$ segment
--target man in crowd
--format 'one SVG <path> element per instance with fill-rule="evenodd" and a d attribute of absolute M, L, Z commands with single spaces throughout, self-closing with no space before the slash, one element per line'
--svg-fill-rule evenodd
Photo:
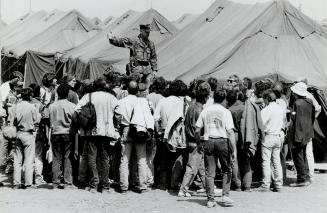
<path fill-rule="evenodd" d="M 263 191 L 269 191 L 272 178 L 273 180 L 273 186 L 274 190 L 278 192 L 281 191 L 283 183 L 283 176 L 280 158 L 280 148 L 281 150 L 284 135 L 282 134 L 282 130 L 284 122 L 286 115 L 285 111 L 282 106 L 276 103 L 276 95 L 272 90 L 268 90 L 263 94 L 263 98 L 266 106 L 261 112 L 264 127 L 265 139 L 262 143 L 262 163 L 263 179 L 261 187 L 258 188 L 258 190 Z M 272 167 L 272 172 L 270 171 Z"/>
<path fill-rule="evenodd" d="M 76 105 L 68 101 L 67 98 L 70 90 L 70 86 L 66 84 L 61 84 L 57 89 L 58 100 L 51 104 L 49 108 L 50 114 L 49 119 L 50 117 L 51 136 L 51 140 L 53 155 L 52 171 L 53 177 L 52 176 L 53 184 L 58 188 L 62 190 L 65 186 L 72 187 L 72 166 L 70 158 L 71 151 L 73 146 L 72 139 L 70 133 L 70 129 L 73 115 Z"/>
<path fill-rule="evenodd" d="M 190 197 L 189 188 L 197 174 L 199 173 L 202 183 L 205 187 L 205 175 L 204 166 L 203 151 L 201 145 L 196 143 L 195 137 L 196 123 L 200 114 L 203 109 L 203 105 L 205 104 L 209 97 L 210 93 L 210 85 L 207 83 L 200 83 L 195 90 L 195 94 L 196 102 L 189 107 L 186 113 L 185 120 L 185 133 L 187 145 L 188 153 L 189 153 L 188 158 L 188 162 L 186 167 L 186 171 L 178 194 L 179 197 Z"/>
<path fill-rule="evenodd" d="M 94 92 L 83 96 L 77 105 L 75 110 L 80 113 L 82 106 L 84 106 L 90 101 L 94 106 L 96 117 L 96 126 L 91 130 L 87 132 L 86 141 L 87 139 L 87 160 L 91 178 L 88 189 L 93 193 L 97 191 L 102 192 L 109 192 L 110 188 L 109 179 L 109 167 L 110 141 L 119 138 L 118 134 L 115 130 L 113 120 L 114 114 L 114 110 L 116 107 L 118 102 L 116 98 L 111 94 L 106 91 L 106 80 L 103 78 L 99 78 L 94 81 L 93 86 Z M 100 167 L 97 167 L 97 160 L 98 158 Z"/>
<path fill-rule="evenodd" d="M 140 113 L 146 116 L 151 116 L 147 119 L 153 119 L 149 105 L 145 98 L 139 98 L 136 96 L 139 91 L 138 85 L 136 81 L 131 81 L 128 86 L 128 91 L 129 95 L 119 101 L 115 112 L 121 119 L 120 124 L 121 134 L 122 155 L 120 167 L 120 193 L 126 193 L 128 189 L 129 185 L 129 177 L 130 173 L 129 168 L 129 164 L 131 160 L 133 146 L 135 149 L 138 167 L 138 171 L 139 183 L 138 192 L 142 193 L 147 190 L 147 170 L 148 172 L 146 157 L 146 140 L 147 128 L 143 126 L 143 131 L 139 131 L 137 127 L 142 127 L 141 125 L 137 126 L 131 125 L 137 123 L 141 121 L 133 121 L 138 118 Z M 146 101 L 141 108 L 138 105 L 141 100 Z M 138 112 L 138 110 L 145 110 L 148 112 Z M 154 129 L 154 122 L 150 128 Z M 141 137 L 141 132 L 143 132 L 144 137 Z"/>
<path fill-rule="evenodd" d="M 309 179 L 309 172 L 308 163 L 306 155 L 306 151 L 307 145 L 310 140 L 314 135 L 313 125 L 315 118 L 315 110 L 313 104 L 311 100 L 306 98 L 307 94 L 307 88 L 306 83 L 300 82 L 292 86 L 291 90 L 295 99 L 295 101 L 292 107 L 292 122 L 289 133 L 290 141 L 290 146 L 294 163 L 297 173 L 297 179 L 296 183 L 290 184 L 290 186 L 298 187 L 307 186 L 310 184 Z"/>
<path fill-rule="evenodd" d="M 35 138 L 34 134 L 35 126 L 39 121 L 39 118 L 37 110 L 33 104 L 29 103 L 31 100 L 33 92 L 31 88 L 24 88 L 21 92 L 22 101 L 16 105 L 13 110 L 13 114 L 14 124 L 17 129 L 17 139 L 14 150 L 14 189 L 28 188 L 32 187 L 33 183 L 33 166 L 35 154 Z M 22 165 L 24 165 L 25 171 L 24 173 L 25 185 L 22 185 L 21 178 Z"/>
<path fill-rule="evenodd" d="M 183 83 L 175 79 L 169 86 L 169 96 L 160 100 L 154 112 L 154 116 L 156 127 L 159 137 L 163 138 L 165 132 L 168 127 L 169 119 L 171 115 L 174 115 L 174 113 L 183 115 L 184 105 L 184 99 L 179 97 L 180 96 Z M 171 151 L 171 147 L 169 147 L 168 143 L 162 141 L 157 144 L 159 154 L 160 168 L 160 187 L 163 191 L 167 189 L 171 186 L 170 182 L 172 174 L 172 168 L 176 159 L 178 158 L 180 153 L 174 152 Z"/>
<path fill-rule="evenodd" d="M 222 204 L 224 206 L 232 206 L 234 202 L 229 196 L 230 186 L 231 185 L 232 169 L 233 148 L 232 144 L 235 143 L 234 126 L 231 112 L 221 105 L 225 99 L 226 95 L 224 90 L 216 90 L 214 94 L 214 104 L 208 107 L 201 112 L 196 123 L 196 130 L 195 135 L 197 144 L 200 144 L 201 129 L 204 129 L 204 154 L 206 173 L 206 189 L 208 200 L 207 205 L 208 209 L 217 205 L 214 199 L 214 179 L 216 174 L 217 160 L 220 162 L 223 175 L 223 181 Z"/>

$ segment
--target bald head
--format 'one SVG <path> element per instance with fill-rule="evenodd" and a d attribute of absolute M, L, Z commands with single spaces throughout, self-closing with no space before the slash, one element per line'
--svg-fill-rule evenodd
<path fill-rule="evenodd" d="M 134 95 L 136 95 L 138 91 L 138 83 L 135 81 L 130 81 L 128 85 L 128 90 L 129 94 Z"/>

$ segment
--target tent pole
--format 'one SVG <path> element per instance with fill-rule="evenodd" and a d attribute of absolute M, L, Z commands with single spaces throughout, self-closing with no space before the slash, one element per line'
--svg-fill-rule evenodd
<path fill-rule="evenodd" d="M 0 38 L 0 86 L 2 83 L 2 53 L 1 55 L 2 49 L 2 43 Z"/>

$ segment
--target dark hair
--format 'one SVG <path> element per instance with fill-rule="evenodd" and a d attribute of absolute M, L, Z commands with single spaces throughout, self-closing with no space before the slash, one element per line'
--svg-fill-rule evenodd
<path fill-rule="evenodd" d="M 246 89 L 251 89 L 252 87 L 252 80 L 250 78 L 246 77 L 244 78 L 243 79 L 243 85 L 246 86 Z"/>
<path fill-rule="evenodd" d="M 22 73 L 18 71 L 16 71 L 12 72 L 12 74 L 10 76 L 10 80 L 12 80 L 16 78 L 19 78 L 21 81 L 23 78 L 23 74 Z"/>
<path fill-rule="evenodd" d="M 156 78 L 155 78 L 151 86 L 149 87 L 151 88 L 150 91 L 153 92 L 160 94 L 162 94 L 164 90 L 166 87 L 166 80 L 162 77 L 158 77 Z"/>
<path fill-rule="evenodd" d="M 269 103 L 272 102 L 276 101 L 276 96 L 274 92 L 270 89 L 267 90 L 263 92 L 263 99 L 266 99 Z"/>
<path fill-rule="evenodd" d="M 201 83 L 197 86 L 195 94 L 196 102 L 203 103 L 205 102 L 207 98 L 210 94 L 210 86 L 207 82 L 203 82 Z"/>
<path fill-rule="evenodd" d="M 169 92 L 171 96 L 180 96 L 181 92 L 180 92 L 184 83 L 180 80 L 176 80 L 172 81 L 169 87 Z"/>
<path fill-rule="evenodd" d="M 33 98 L 40 98 L 40 86 L 34 83 L 33 83 L 29 85 L 30 89 L 31 87 L 33 91 Z"/>
<path fill-rule="evenodd" d="M 227 103 L 231 106 L 232 105 L 236 102 L 238 98 L 237 96 L 237 92 L 234 90 L 228 90 L 226 95 L 226 99 Z"/>
<path fill-rule="evenodd" d="M 43 76 L 42 83 L 45 87 L 50 87 L 54 79 L 56 79 L 56 75 L 52 73 L 47 73 Z"/>
<path fill-rule="evenodd" d="M 33 92 L 32 88 L 27 88 L 29 87 L 21 89 L 21 96 L 22 100 L 26 101 L 30 101 L 31 98 L 33 94 Z"/>
<path fill-rule="evenodd" d="M 199 85 L 204 82 L 206 81 L 202 79 L 194 79 L 194 80 L 190 82 L 188 89 L 188 96 L 194 99 L 195 97 L 196 99 L 196 92 L 198 85 Z"/>
<path fill-rule="evenodd" d="M 166 86 L 162 94 L 165 98 L 166 97 L 170 96 L 170 88 L 172 81 L 166 81 Z"/>
<path fill-rule="evenodd" d="M 208 82 L 211 88 L 211 91 L 215 91 L 216 90 L 218 85 L 218 81 L 217 78 L 211 77 L 209 79 L 208 77 Z"/>
<path fill-rule="evenodd" d="M 269 82 L 263 81 L 259 81 L 255 83 L 255 87 L 254 94 L 259 98 L 261 98 L 263 94 L 264 91 L 271 88 L 271 83 Z"/>
<path fill-rule="evenodd" d="M 104 78 L 100 77 L 101 78 L 97 78 L 95 81 L 94 79 L 93 86 L 94 91 L 106 91 L 106 80 Z"/>
<path fill-rule="evenodd" d="M 188 92 L 188 88 L 186 84 L 181 80 L 176 80 L 179 82 L 180 86 L 180 91 L 178 96 L 186 96 Z"/>
<path fill-rule="evenodd" d="M 57 90 L 58 98 L 61 99 L 65 99 L 67 98 L 69 93 L 70 87 L 68 84 L 60 84 L 57 89 L 56 92 Z"/>
<path fill-rule="evenodd" d="M 214 102 L 217 103 L 221 103 L 225 100 L 226 96 L 226 94 L 225 90 L 221 89 L 217 89 L 216 91 L 215 89 L 214 96 Z"/>

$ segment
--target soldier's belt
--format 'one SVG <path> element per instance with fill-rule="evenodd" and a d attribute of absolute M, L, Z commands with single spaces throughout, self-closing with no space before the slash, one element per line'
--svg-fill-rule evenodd
<path fill-rule="evenodd" d="M 148 66 L 151 64 L 147 61 L 136 61 L 131 63 L 132 67 L 143 66 Z"/>

